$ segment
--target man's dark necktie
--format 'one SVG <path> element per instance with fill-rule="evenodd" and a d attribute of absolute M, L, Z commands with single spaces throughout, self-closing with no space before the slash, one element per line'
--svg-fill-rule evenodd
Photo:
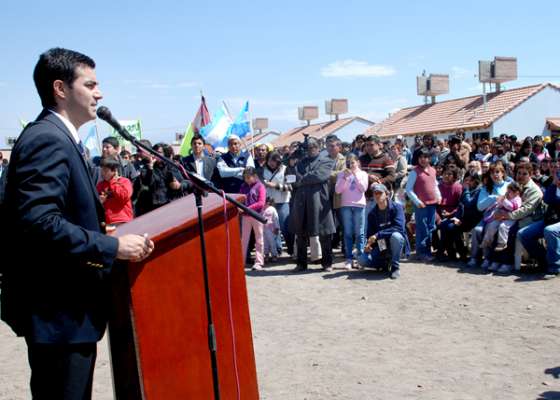
<path fill-rule="evenodd" d="M 81 154 L 84 159 L 86 159 L 86 151 L 84 146 L 81 140 L 78 144 L 78 147 Z"/>

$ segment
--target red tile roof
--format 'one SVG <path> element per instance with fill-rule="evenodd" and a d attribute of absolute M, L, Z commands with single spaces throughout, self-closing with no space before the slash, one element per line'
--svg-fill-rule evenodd
<path fill-rule="evenodd" d="M 380 136 L 411 135 L 448 132 L 460 129 L 469 130 L 489 127 L 493 122 L 545 88 L 550 87 L 560 91 L 559 87 L 549 83 L 535 85 L 505 90 L 498 93 L 487 93 L 486 107 L 484 106 L 483 95 L 479 95 L 444 101 L 437 103 L 405 108 L 395 113 L 386 119 L 369 128 L 364 133 L 368 135 L 375 134 Z"/>
<path fill-rule="evenodd" d="M 356 120 L 364 121 L 371 124 L 372 122 L 360 117 L 348 117 L 346 118 L 341 118 L 337 120 L 320 123 L 310 124 L 309 126 L 305 126 L 294 128 L 286 132 L 281 134 L 279 138 L 271 142 L 276 147 L 287 145 L 295 141 L 303 142 L 304 138 L 304 134 L 308 134 L 312 137 L 317 138 L 322 138 L 334 133 L 338 130 L 351 123 Z"/>
<path fill-rule="evenodd" d="M 553 130 L 560 130 L 560 117 L 549 117 L 551 118 L 547 118 L 547 123 L 550 129 Z"/>

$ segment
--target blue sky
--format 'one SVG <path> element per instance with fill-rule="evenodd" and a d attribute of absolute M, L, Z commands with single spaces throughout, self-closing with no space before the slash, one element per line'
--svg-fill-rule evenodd
<path fill-rule="evenodd" d="M 41 110 L 32 80 L 32 71 L 39 54 L 50 47 L 61 46 L 80 51 L 95 59 L 105 105 L 120 119 L 141 119 L 145 136 L 154 141 L 173 141 L 175 131 L 182 131 L 192 119 L 199 104 L 199 92 L 203 89 L 211 114 L 225 99 L 234 117 L 246 99 L 250 101 L 252 117 L 268 117 L 270 129 L 283 131 L 298 125 L 297 107 L 301 105 L 320 105 L 320 120 L 329 119 L 324 113 L 324 99 L 348 97 L 350 113 L 378 121 L 397 109 L 422 103 L 422 99 L 416 95 L 415 77 L 423 71 L 450 74 L 450 93 L 440 100 L 482 93 L 475 75 L 479 59 L 491 60 L 495 56 L 517 56 L 520 79 L 504 84 L 508 88 L 548 81 L 560 82 L 558 1 L 517 2 L 503 1 L 452 2 L 448 1 L 356 1 L 208 2 L 166 1 L 152 2 L 112 1 L 78 2 L 74 1 L 32 2 L 23 0 L 4 4 L 0 16 L 1 53 L 0 74 L 0 147 L 4 147 L 4 136 L 17 136 L 20 130 L 19 119 L 32 120 Z"/>

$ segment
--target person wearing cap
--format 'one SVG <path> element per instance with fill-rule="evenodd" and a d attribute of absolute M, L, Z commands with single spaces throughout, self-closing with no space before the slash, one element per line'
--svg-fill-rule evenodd
<path fill-rule="evenodd" d="M 400 259 L 403 253 L 408 257 L 410 251 L 410 247 L 406 233 L 404 211 L 403 206 L 389 199 L 389 191 L 385 185 L 381 184 L 373 184 L 372 189 L 375 200 L 375 205 L 368 214 L 367 235 L 368 239 L 363 253 L 358 258 L 358 263 L 362 268 L 367 267 L 381 267 L 383 262 L 386 260 L 385 254 L 390 255 L 390 274 L 391 279 L 396 279 L 400 277 Z"/>
<path fill-rule="evenodd" d="M 410 171 L 406 187 L 406 193 L 413 203 L 415 207 L 416 243 L 416 255 L 419 260 L 431 262 L 434 259 L 431 253 L 431 239 L 432 233 L 435 229 L 436 209 L 441 200 L 441 195 L 438 186 L 435 169 L 430 165 L 431 153 L 426 149 L 421 149 L 418 158 L 418 164 L 414 169 Z"/>
<path fill-rule="evenodd" d="M 296 235 L 297 257 L 297 266 L 293 272 L 303 271 L 307 269 L 307 243 L 310 238 L 318 235 L 322 254 L 321 263 L 324 271 L 331 271 L 333 258 L 331 241 L 335 228 L 330 200 L 329 179 L 335 163 L 330 158 L 319 155 L 320 149 L 318 141 L 314 138 L 309 138 L 307 145 L 307 156 L 297 163 L 295 168 L 296 180 L 292 185 L 294 190 L 290 218 L 290 230 Z"/>
<path fill-rule="evenodd" d="M 236 135 L 230 135 L 228 139 L 228 153 L 222 154 L 217 163 L 217 168 L 220 176 L 219 183 L 219 187 L 227 193 L 238 193 L 243 182 L 243 172 L 246 167 L 255 167 L 253 159 L 249 152 L 241 150 L 241 139 Z"/>
<path fill-rule="evenodd" d="M 379 137 L 375 135 L 367 137 L 365 149 L 366 149 L 366 153 L 360 157 L 359 161 L 362 169 L 368 173 L 369 181 L 369 185 L 376 183 L 383 183 L 389 188 L 391 188 L 395 180 L 395 166 L 388 154 L 381 151 L 381 141 Z M 367 202 L 366 209 L 367 214 L 374 204 L 374 199 L 371 190 L 367 190 L 366 195 Z"/>

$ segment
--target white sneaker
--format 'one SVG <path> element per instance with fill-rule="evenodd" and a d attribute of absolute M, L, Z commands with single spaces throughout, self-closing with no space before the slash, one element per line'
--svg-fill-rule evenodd
<path fill-rule="evenodd" d="M 501 264 L 498 262 L 493 262 L 488 268 L 489 271 L 496 271 L 500 268 Z"/>
<path fill-rule="evenodd" d="M 353 262 L 351 261 L 346 261 L 344 265 L 344 269 L 347 270 L 352 270 L 353 268 Z"/>
<path fill-rule="evenodd" d="M 502 264 L 500 268 L 497 271 L 498 273 L 503 274 L 509 274 L 511 273 L 513 269 L 513 265 L 506 264 Z"/>
<path fill-rule="evenodd" d="M 470 259 L 467 264 L 467 267 L 472 268 L 473 268 L 477 267 L 478 263 L 476 259 L 474 258 L 470 258 Z"/>
<path fill-rule="evenodd" d="M 258 264 L 254 264 L 256 265 L 253 265 L 252 270 L 257 270 L 259 271 L 263 269 L 264 268 L 260 265 Z"/>
<path fill-rule="evenodd" d="M 491 264 L 489 260 L 485 259 L 481 265 L 481 268 L 484 269 L 488 269 Z"/>

